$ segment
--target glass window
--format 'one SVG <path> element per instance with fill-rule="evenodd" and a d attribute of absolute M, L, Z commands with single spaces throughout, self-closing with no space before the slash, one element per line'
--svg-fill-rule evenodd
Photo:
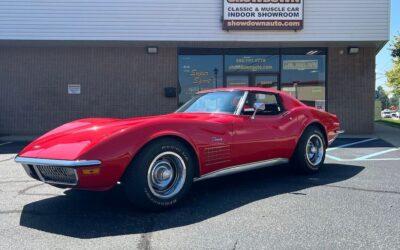
<path fill-rule="evenodd" d="M 282 55 L 281 82 L 281 90 L 286 92 L 300 100 L 306 104 L 321 109 L 325 109 L 325 79 L 326 75 L 325 70 L 326 55 Z"/>
<path fill-rule="evenodd" d="M 236 87 L 245 86 L 249 86 L 249 76 L 247 75 L 227 75 L 226 78 L 226 86 L 229 87 Z"/>
<path fill-rule="evenodd" d="M 255 112 L 253 106 L 256 102 L 265 104 L 265 109 L 257 112 L 257 114 L 264 115 L 274 115 L 279 114 L 282 110 L 277 100 L 277 98 L 275 94 L 269 93 L 262 93 L 250 92 L 245 102 L 242 113 L 246 115 L 251 115 Z"/>
<path fill-rule="evenodd" d="M 255 78 L 255 85 L 253 86 L 267 88 L 272 88 L 277 89 L 278 87 L 278 75 L 256 75 Z"/>
<path fill-rule="evenodd" d="M 195 93 L 201 90 L 212 88 L 223 87 L 223 56 L 217 55 L 179 55 L 179 82 L 180 86 L 179 93 L 179 106 L 191 99 L 191 97 L 195 95 Z"/>
<path fill-rule="evenodd" d="M 225 55 L 225 71 L 228 72 L 279 72 L 279 55 Z"/>
<path fill-rule="evenodd" d="M 221 91 L 219 92 L 213 92 L 204 94 L 200 94 L 194 97 L 188 102 L 181 107 L 177 112 L 192 113 L 192 112 L 209 113 L 223 113 L 234 114 L 237 109 L 241 99 L 244 95 L 244 91 Z"/>

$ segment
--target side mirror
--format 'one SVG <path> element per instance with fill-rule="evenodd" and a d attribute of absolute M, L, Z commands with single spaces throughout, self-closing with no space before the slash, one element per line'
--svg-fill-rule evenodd
<path fill-rule="evenodd" d="M 264 111 L 265 109 L 265 103 L 257 102 L 255 104 L 254 102 L 253 109 L 254 107 L 254 112 L 251 118 L 251 119 L 255 119 L 255 114 L 256 116 L 257 111 Z"/>

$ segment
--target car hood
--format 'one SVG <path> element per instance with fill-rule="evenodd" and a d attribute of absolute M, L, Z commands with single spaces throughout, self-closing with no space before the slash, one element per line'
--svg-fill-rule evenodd
<path fill-rule="evenodd" d="M 172 113 L 172 114 L 156 116 L 132 118 L 128 119 L 93 118 L 74 121 L 63 125 L 47 133 L 36 140 L 23 149 L 18 155 L 23 157 L 51 159 L 70 160 L 80 160 L 80 156 L 95 146 L 106 141 L 110 137 L 127 132 L 128 130 L 137 129 L 141 127 L 146 127 L 150 125 L 165 123 L 170 121 L 185 120 L 198 120 L 205 121 L 214 119 L 216 115 L 204 114 L 194 114 Z"/>

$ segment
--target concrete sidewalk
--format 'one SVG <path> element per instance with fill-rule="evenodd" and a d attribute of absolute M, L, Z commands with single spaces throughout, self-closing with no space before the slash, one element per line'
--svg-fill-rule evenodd
<path fill-rule="evenodd" d="M 340 135 L 339 138 L 374 138 L 374 137 L 382 139 L 387 142 L 395 146 L 396 147 L 400 147 L 400 128 L 398 128 L 381 123 L 375 122 L 374 127 L 375 125 L 375 132 L 372 134 L 349 134 L 345 133 Z"/>
<path fill-rule="evenodd" d="M 375 123 L 375 131 L 374 136 L 377 137 L 378 137 L 390 143 L 396 147 L 400 147 L 400 128 L 397 128 L 392 126 L 386 125 L 382 123 Z"/>

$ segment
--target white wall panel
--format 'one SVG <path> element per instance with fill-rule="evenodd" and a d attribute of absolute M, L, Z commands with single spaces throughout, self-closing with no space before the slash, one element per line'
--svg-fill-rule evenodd
<path fill-rule="evenodd" d="M 222 8 L 222 0 L 88 0 L 0 0 L 0 40 L 107 40 L 132 41 L 277 41 L 384 41 L 389 39 L 389 10 L 390 0 L 304 0 L 304 29 L 298 32 L 290 31 L 257 31 L 251 32 L 223 31 L 221 22 Z"/>

